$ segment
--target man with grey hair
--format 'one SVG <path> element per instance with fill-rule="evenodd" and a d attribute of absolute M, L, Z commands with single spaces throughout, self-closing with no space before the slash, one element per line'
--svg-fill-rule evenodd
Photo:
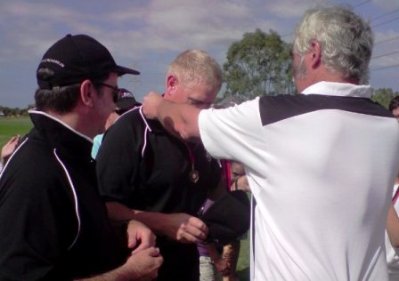
<path fill-rule="evenodd" d="M 372 52 L 373 38 L 370 25 L 348 8 L 340 7 L 330 7 L 310 10 L 306 12 L 296 31 L 293 52 L 293 74 L 296 87 L 300 94 L 292 96 L 264 96 L 228 109 L 199 110 L 186 105 L 179 105 L 160 99 L 156 93 L 150 93 L 144 100 L 143 111 L 147 117 L 159 119 L 168 128 L 185 138 L 200 137 L 207 151 L 214 157 L 236 160 L 244 164 L 253 199 L 251 279 L 256 281 L 265 280 L 387 280 L 384 241 L 384 230 L 394 179 L 399 168 L 399 129 L 396 120 L 388 110 L 370 100 L 372 89 L 367 85 L 368 67 Z"/>
<path fill-rule="evenodd" d="M 185 142 L 167 132 L 158 121 L 145 119 L 139 107 L 121 116 L 105 135 L 97 157 L 97 173 L 101 193 L 107 202 L 107 206 L 110 217 L 117 220 L 137 219 L 150 227 L 157 235 L 157 243 L 164 258 L 164 264 L 161 266 L 157 280 L 198 281 L 199 259 L 196 243 L 207 237 L 208 229 L 204 222 L 195 216 L 206 198 L 208 190 L 216 187 L 219 183 L 220 171 L 217 161 L 208 157 L 200 143 Z M 178 103 L 189 104 L 199 109 L 208 108 L 213 102 L 221 86 L 222 80 L 222 72 L 218 63 L 204 51 L 195 49 L 185 51 L 178 55 L 170 65 L 166 74 L 164 99 Z"/>

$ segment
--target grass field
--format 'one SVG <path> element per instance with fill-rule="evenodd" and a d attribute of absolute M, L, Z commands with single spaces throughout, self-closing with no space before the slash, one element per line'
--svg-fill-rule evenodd
<path fill-rule="evenodd" d="M 249 239 L 245 239 L 241 241 L 240 253 L 237 266 L 237 272 L 240 281 L 248 281 L 249 279 Z"/>
<path fill-rule="evenodd" d="M 0 117 L 0 147 L 1 147 L 13 136 L 18 134 L 22 136 L 23 135 L 27 133 L 31 129 L 32 125 L 31 121 L 30 121 L 29 117 Z"/>
<path fill-rule="evenodd" d="M 29 117 L 2 117 L 0 120 L 0 148 L 13 136 L 18 134 L 22 136 L 28 132 L 32 128 L 32 124 Z M 241 240 L 241 245 L 240 254 L 237 267 L 237 271 L 240 281 L 245 281 L 249 280 L 249 241 L 246 239 Z"/>

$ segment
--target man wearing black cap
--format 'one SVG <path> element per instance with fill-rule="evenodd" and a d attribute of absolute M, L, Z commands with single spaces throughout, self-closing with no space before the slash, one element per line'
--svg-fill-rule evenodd
<path fill-rule="evenodd" d="M 116 107 L 115 111 L 111 113 L 107 119 L 104 130 L 105 131 L 112 125 L 113 125 L 120 116 L 131 109 L 140 105 L 136 100 L 132 92 L 131 92 L 126 89 L 120 88 L 120 95 L 116 103 Z M 92 159 L 96 159 L 97 154 L 102 142 L 105 133 L 101 133 L 93 138 L 93 145 L 91 153 Z"/>
<path fill-rule="evenodd" d="M 37 69 L 37 79 L 39 87 L 35 94 L 36 110 L 29 111 L 34 126 L 7 163 L 0 178 L 0 280 L 71 280 L 88 278 L 84 280 L 149 280 L 156 277 L 158 269 L 162 262 L 158 249 L 154 248 L 155 237 L 150 230 L 139 222 L 131 221 L 123 226 L 119 226 L 117 231 L 108 221 L 105 207 L 98 194 L 95 173 L 95 163 L 90 156 L 93 137 L 103 131 L 105 122 L 109 114 L 115 110 L 115 103 L 120 92 L 117 86 L 117 77 L 124 74 L 139 74 L 138 71 L 117 65 L 108 50 L 96 40 L 86 35 L 67 35 L 50 47 L 44 55 Z"/>

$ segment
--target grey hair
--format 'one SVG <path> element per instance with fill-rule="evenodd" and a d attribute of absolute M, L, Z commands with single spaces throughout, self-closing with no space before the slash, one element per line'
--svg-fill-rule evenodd
<path fill-rule="evenodd" d="M 364 84 L 368 82 L 369 76 L 369 64 L 372 53 L 373 45 L 373 34 L 370 25 L 359 16 L 354 13 L 349 7 L 337 6 L 308 10 L 297 27 L 294 42 L 294 51 L 301 55 L 308 52 L 312 41 L 317 41 L 321 46 L 322 58 L 322 62 L 329 71 L 341 73 L 347 79 L 353 79 L 358 80 L 360 84 Z"/>
<path fill-rule="evenodd" d="M 217 91 L 219 91 L 221 87 L 222 81 L 222 71 L 220 66 L 215 59 L 211 57 L 208 53 L 202 50 L 194 49 L 189 49 L 179 54 L 173 61 L 169 66 L 168 70 L 167 75 L 174 75 L 184 83 L 186 84 L 195 83 L 205 83 Z"/>

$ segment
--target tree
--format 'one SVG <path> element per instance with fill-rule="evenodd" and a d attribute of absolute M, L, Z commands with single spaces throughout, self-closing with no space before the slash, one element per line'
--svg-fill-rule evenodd
<path fill-rule="evenodd" d="M 266 95 L 289 94 L 294 93 L 294 86 L 292 82 L 291 69 L 291 60 L 290 55 L 291 45 L 284 42 L 276 32 L 271 31 L 267 34 L 259 29 L 252 33 L 245 33 L 242 40 L 234 43 L 230 47 L 227 54 L 227 62 L 223 65 L 224 77 L 226 84 L 226 90 L 224 94 L 225 97 L 234 96 L 239 96 L 240 99 L 249 99 L 257 96 Z"/>
<path fill-rule="evenodd" d="M 394 93 L 392 89 L 388 88 L 380 88 L 382 89 L 378 89 L 374 90 L 374 92 L 371 98 L 374 101 L 379 103 L 385 107 L 388 108 L 389 104 L 393 97 L 399 95 L 398 91 Z"/>
<path fill-rule="evenodd" d="M 16 107 L 18 108 L 13 108 L 2 106 L 0 104 L 0 108 L 1 116 L 5 116 L 9 117 L 14 116 L 27 116 L 29 108 L 23 108 L 23 109 Z"/>

